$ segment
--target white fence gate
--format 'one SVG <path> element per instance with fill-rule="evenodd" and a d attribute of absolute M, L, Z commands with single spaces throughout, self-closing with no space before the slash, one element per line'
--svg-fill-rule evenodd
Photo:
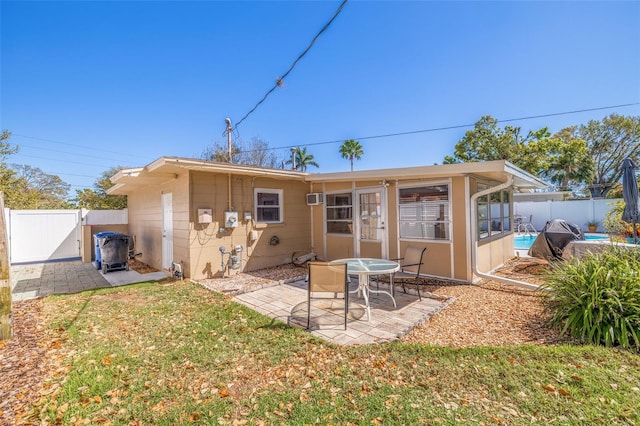
<path fill-rule="evenodd" d="M 7 225 L 9 232 L 10 263 L 30 262 L 74 258 L 80 258 L 81 224 L 82 215 L 80 210 L 11 210 L 5 209 L 9 211 Z"/>

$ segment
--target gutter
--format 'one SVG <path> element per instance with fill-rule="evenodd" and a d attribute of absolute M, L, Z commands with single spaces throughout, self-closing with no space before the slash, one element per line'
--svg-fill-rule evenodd
<path fill-rule="evenodd" d="M 517 280 L 510 279 L 479 271 L 477 263 L 478 235 L 477 210 L 477 206 L 476 202 L 478 198 L 489 194 L 497 192 L 510 187 L 513 185 L 513 177 L 509 176 L 506 182 L 497 186 L 479 192 L 472 195 L 470 199 L 471 203 L 471 233 L 473 248 L 472 246 L 471 256 L 473 271 L 474 274 L 481 278 L 497 281 L 531 290 L 539 289 L 538 285 L 533 284 Z"/>

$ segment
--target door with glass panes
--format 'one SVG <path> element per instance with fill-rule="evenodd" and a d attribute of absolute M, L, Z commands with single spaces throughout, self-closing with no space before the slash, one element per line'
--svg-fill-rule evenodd
<path fill-rule="evenodd" d="M 357 216 L 354 221 L 356 225 L 355 230 L 355 253 L 357 257 L 378 258 L 387 258 L 386 203 L 384 199 L 384 191 L 381 189 L 362 189 L 356 191 L 356 202 L 355 209 Z"/>

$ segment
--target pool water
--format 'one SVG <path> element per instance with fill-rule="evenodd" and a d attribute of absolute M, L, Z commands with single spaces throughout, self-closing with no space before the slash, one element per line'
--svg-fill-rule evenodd
<path fill-rule="evenodd" d="M 537 233 L 536 235 L 514 235 L 514 249 L 519 250 L 528 250 L 531 246 L 537 237 Z M 602 235 L 589 234 L 585 236 L 585 240 L 608 240 L 608 236 Z"/>

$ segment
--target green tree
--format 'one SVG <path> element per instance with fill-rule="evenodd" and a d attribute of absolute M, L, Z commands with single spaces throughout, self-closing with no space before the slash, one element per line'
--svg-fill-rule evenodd
<path fill-rule="evenodd" d="M 268 142 L 254 136 L 249 142 L 245 142 L 238 140 L 231 143 L 231 162 L 229 158 L 229 148 L 227 143 L 216 142 L 212 147 L 207 147 L 202 153 L 201 158 L 210 161 L 222 162 L 254 166 L 259 167 L 277 168 L 284 161 L 270 149 Z"/>
<path fill-rule="evenodd" d="M 66 199 L 70 186 L 57 176 L 45 173 L 41 169 L 25 165 L 13 164 L 9 167 L 6 162 L 7 157 L 18 152 L 18 147 L 11 146 L 8 141 L 11 135 L 9 131 L 5 130 L 0 135 L 0 188 L 3 192 L 5 197 L 5 206 L 12 209 L 58 209 L 73 208 L 72 204 Z"/>
<path fill-rule="evenodd" d="M 526 171 L 536 174 L 546 168 L 548 161 L 544 153 L 548 146 L 548 141 L 550 134 L 546 127 L 536 131 L 530 131 L 525 137 L 521 133 L 521 128 L 511 126 L 499 127 L 496 119 L 490 116 L 484 116 L 474 124 L 474 129 L 466 132 L 464 137 L 455 145 L 453 157 L 447 155 L 442 163 L 447 164 L 498 160 L 507 160 Z"/>
<path fill-rule="evenodd" d="M 105 192 L 113 185 L 110 178 L 124 168 L 121 166 L 113 167 L 106 171 L 98 178 L 94 184 L 94 189 L 87 188 L 80 190 L 76 190 L 76 201 L 79 207 L 91 210 L 117 210 L 127 208 L 127 199 L 126 195 L 109 195 Z"/>
<path fill-rule="evenodd" d="M 362 145 L 358 141 L 351 139 L 349 139 L 344 141 L 340 147 L 339 151 L 343 159 L 349 159 L 351 168 L 351 171 L 353 171 L 353 165 L 354 159 L 360 160 L 364 153 Z"/>
<path fill-rule="evenodd" d="M 577 135 L 577 126 L 573 126 L 562 129 L 546 142 L 544 149 L 539 152 L 547 156 L 548 167 L 544 170 L 540 170 L 540 175 L 554 184 L 561 190 L 572 190 L 576 191 L 590 179 L 595 169 L 595 165 L 586 142 Z"/>
<path fill-rule="evenodd" d="M 624 116 L 612 114 L 601 121 L 593 120 L 584 125 L 579 126 L 577 133 L 579 137 L 585 140 L 595 164 L 595 169 L 588 181 L 592 196 L 597 197 L 606 197 L 613 187 L 622 179 L 622 162 L 627 157 L 631 157 L 637 164 L 640 156 L 640 117 Z"/>
<path fill-rule="evenodd" d="M 11 133 L 7 130 L 3 130 L 0 136 L 0 189 L 4 194 L 4 201 L 5 207 L 12 207 L 13 198 L 17 195 L 12 189 L 16 182 L 16 172 L 8 167 L 6 161 L 7 157 L 18 152 L 18 148 L 11 145 L 8 141 L 10 139 Z"/>
<path fill-rule="evenodd" d="M 15 209 L 65 209 L 75 207 L 67 199 L 70 185 L 56 175 L 47 174 L 40 169 L 27 165 L 23 165 L 13 164 L 12 167 L 15 171 L 16 180 L 14 184 L 21 195 L 18 203 L 11 207 Z"/>
<path fill-rule="evenodd" d="M 295 158 L 296 169 L 302 171 L 306 171 L 307 167 L 310 166 L 319 167 L 318 163 L 314 159 L 314 155 L 307 153 L 307 147 L 297 147 L 294 154 Z M 292 159 L 287 160 L 285 164 L 292 164 Z"/>

